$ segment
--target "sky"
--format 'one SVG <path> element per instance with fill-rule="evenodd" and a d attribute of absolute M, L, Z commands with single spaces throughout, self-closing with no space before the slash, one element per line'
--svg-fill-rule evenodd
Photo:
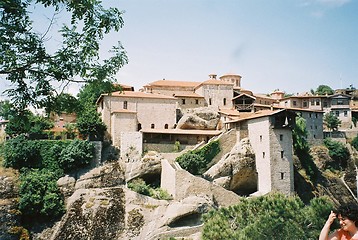
<path fill-rule="evenodd" d="M 108 47 L 120 40 L 127 53 L 130 62 L 117 73 L 118 83 L 134 86 L 136 90 L 149 83 L 161 79 L 199 82 L 207 80 L 209 74 L 223 75 L 229 73 L 242 75 L 241 87 L 257 93 L 269 93 L 276 89 L 291 93 L 299 93 L 315 89 L 320 85 L 327 85 L 335 89 L 353 86 L 358 88 L 358 0 L 103 0 L 104 5 L 118 8 L 123 11 L 124 27 L 117 33 L 112 33 L 102 44 L 104 57 Z M 76 87 L 72 87 L 69 91 L 75 91 Z"/>

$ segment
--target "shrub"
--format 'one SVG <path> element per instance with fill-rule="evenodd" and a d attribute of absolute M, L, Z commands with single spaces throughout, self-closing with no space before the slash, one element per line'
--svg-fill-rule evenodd
<path fill-rule="evenodd" d="M 132 189 L 131 190 L 141 194 L 149 196 L 150 194 L 149 186 L 147 185 L 146 184 L 144 180 L 140 178 L 136 179 L 135 179 L 128 183 L 128 188 Z"/>
<path fill-rule="evenodd" d="M 201 148 L 193 151 L 190 151 L 176 158 L 176 160 L 182 168 L 188 171 L 192 174 L 195 175 L 199 175 L 203 173 L 207 170 L 207 166 L 220 151 L 219 142 L 217 141 L 213 141 Z"/>
<path fill-rule="evenodd" d="M 29 170 L 25 172 L 21 175 L 21 181 L 19 195 L 20 195 L 19 208 L 23 215 L 30 218 L 37 217 L 48 219 L 54 218 L 59 216 L 64 213 L 64 208 L 62 196 L 56 184 L 57 177 L 55 173 L 45 169 L 40 170 Z"/>
<path fill-rule="evenodd" d="M 90 163 L 91 160 L 94 156 L 94 145 L 88 141 L 84 141 L 76 139 L 77 140 L 71 141 L 71 142 L 68 146 L 61 151 L 59 159 L 59 163 L 61 167 L 64 171 L 69 171 L 77 168 L 82 167 Z"/>
<path fill-rule="evenodd" d="M 11 167 L 17 169 L 24 167 L 40 167 L 39 151 L 38 146 L 34 141 L 28 141 L 25 135 L 21 134 L 21 135 L 7 141 L 4 146 L 4 167 Z"/>
<path fill-rule="evenodd" d="M 345 168 L 350 157 L 349 151 L 346 146 L 342 143 L 337 141 L 335 141 L 329 138 L 328 138 L 324 140 L 324 142 L 325 146 L 329 149 L 329 153 L 330 157 L 334 160 L 334 166 L 331 166 L 337 169 L 341 168 Z"/>
<path fill-rule="evenodd" d="M 358 150 L 358 135 L 354 138 L 353 139 L 351 143 L 352 146 L 357 150 Z"/>

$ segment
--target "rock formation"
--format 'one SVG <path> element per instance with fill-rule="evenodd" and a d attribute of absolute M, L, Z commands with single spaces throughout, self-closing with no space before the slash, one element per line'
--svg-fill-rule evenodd
<path fill-rule="evenodd" d="M 222 157 L 220 161 L 216 164 L 211 167 L 208 171 L 203 174 L 203 177 L 229 190 L 235 191 L 240 194 L 246 195 L 252 193 L 256 191 L 257 183 L 257 177 L 255 161 L 255 156 L 252 148 L 248 139 L 245 138 L 235 145 L 233 149 L 229 153 Z"/>
<path fill-rule="evenodd" d="M 215 130 L 219 128 L 220 116 L 218 112 L 213 110 L 214 109 L 206 108 L 194 108 L 196 109 L 191 109 L 186 112 L 179 121 L 177 125 L 178 130 L 179 129 L 187 129 L 208 130 Z"/>

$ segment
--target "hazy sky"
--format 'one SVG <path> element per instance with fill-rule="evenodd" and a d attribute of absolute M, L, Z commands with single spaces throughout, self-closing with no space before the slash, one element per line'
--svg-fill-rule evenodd
<path fill-rule="evenodd" d="M 348 0 L 115 0 L 117 6 L 125 11 L 124 17 L 125 25 L 118 35 L 128 54 L 129 62 L 118 74 L 119 81 L 127 84 L 134 85 L 137 89 L 147 83 L 161 79 L 189 81 L 203 81 L 208 79 L 208 74 L 215 73 L 219 76 L 228 73 L 235 73 L 242 76 L 241 87 L 260 93 L 268 93 L 278 88 L 289 93 L 308 91 L 323 83 L 334 88 L 347 87 L 351 84 L 358 88 L 358 0 Z"/>
<path fill-rule="evenodd" d="M 130 62 L 117 73 L 119 83 L 134 86 L 136 90 L 148 83 L 161 79 L 187 81 L 206 81 L 209 74 L 214 73 L 220 76 L 227 73 L 234 73 L 242 76 L 241 86 L 256 93 L 268 93 L 278 88 L 289 93 L 304 92 L 323 84 L 336 88 L 347 87 L 351 84 L 358 88 L 358 0 L 104 0 L 104 5 L 116 7 L 124 11 L 124 28 L 107 38 L 103 45 L 107 47 L 119 40 L 127 51 Z M 1 92 L 7 87 L 1 80 Z M 43 16 L 47 12 L 37 8 Z"/>

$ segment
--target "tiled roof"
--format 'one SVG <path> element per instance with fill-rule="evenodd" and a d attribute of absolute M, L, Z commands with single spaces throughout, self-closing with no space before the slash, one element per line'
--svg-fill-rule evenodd
<path fill-rule="evenodd" d="M 115 110 L 111 112 L 114 113 L 125 113 L 136 114 L 137 112 L 136 111 L 132 111 L 127 109 L 118 109 L 120 110 Z"/>
<path fill-rule="evenodd" d="M 226 115 L 231 116 L 240 116 L 241 113 L 239 111 L 232 109 L 220 109 L 219 112 Z"/>
<path fill-rule="evenodd" d="M 117 92 L 110 93 L 112 97 L 116 97 L 133 98 L 147 98 L 164 99 L 168 99 L 175 100 L 177 99 L 171 96 L 161 94 L 149 93 L 142 92 L 126 91 L 121 91 L 123 92 L 117 91 Z M 103 94 L 107 96 L 109 95 L 107 94 Z"/>
<path fill-rule="evenodd" d="M 263 110 L 252 113 L 248 113 L 244 115 L 239 116 L 239 118 L 234 120 L 226 121 L 229 122 L 238 122 L 246 120 L 258 118 L 263 117 L 269 116 L 273 115 L 282 111 L 285 111 L 285 109 L 280 109 L 282 110 L 274 110 L 276 111 L 268 110 Z"/>
<path fill-rule="evenodd" d="M 173 95 L 176 97 L 184 97 L 199 98 L 204 98 L 204 97 L 196 93 L 192 92 L 187 92 L 189 93 L 180 93 Z"/>
<path fill-rule="evenodd" d="M 151 133 L 170 134 L 174 134 L 193 135 L 207 135 L 214 136 L 218 135 L 222 133 L 222 131 L 216 130 L 194 130 L 176 129 L 141 129 L 140 131 L 144 133 Z"/>
<path fill-rule="evenodd" d="M 200 82 L 196 82 L 182 81 L 164 80 L 159 80 L 154 82 L 147 84 L 149 85 L 145 85 L 145 87 L 155 86 L 158 87 L 193 87 L 193 88 L 201 83 Z"/>

